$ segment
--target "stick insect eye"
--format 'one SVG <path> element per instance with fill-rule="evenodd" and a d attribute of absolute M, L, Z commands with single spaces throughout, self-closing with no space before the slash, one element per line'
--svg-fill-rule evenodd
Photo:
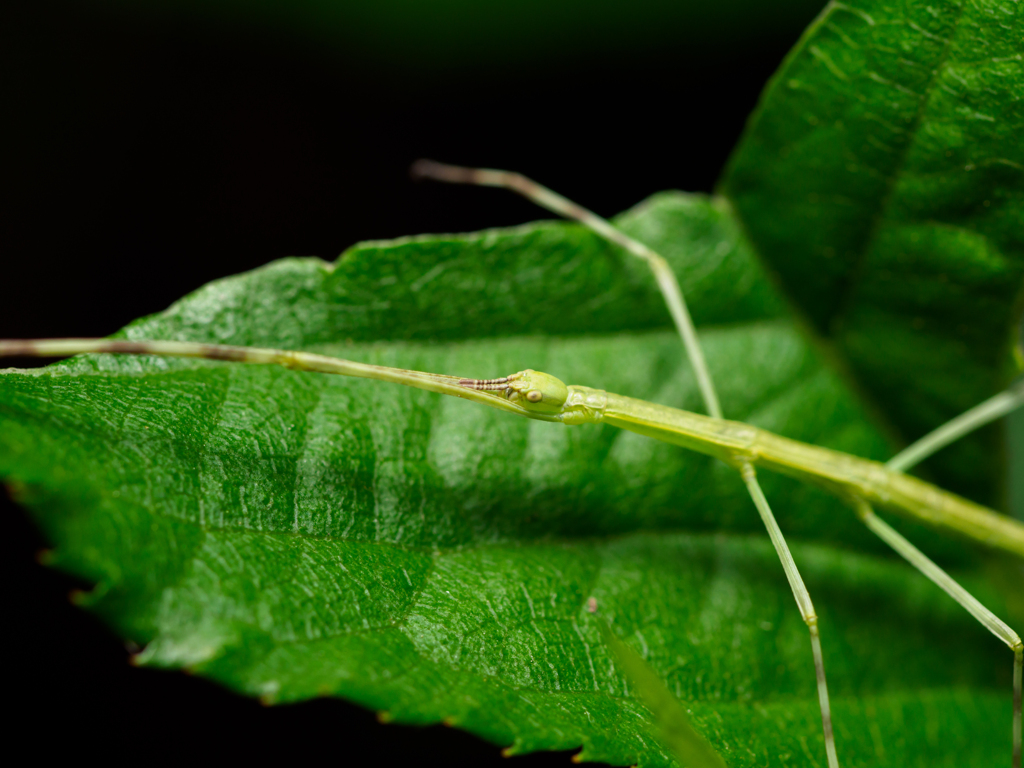
<path fill-rule="evenodd" d="M 567 400 L 568 392 L 566 385 L 554 376 L 529 369 L 509 376 L 509 386 L 518 396 L 520 404 L 532 411 L 544 413 L 558 413 Z"/>

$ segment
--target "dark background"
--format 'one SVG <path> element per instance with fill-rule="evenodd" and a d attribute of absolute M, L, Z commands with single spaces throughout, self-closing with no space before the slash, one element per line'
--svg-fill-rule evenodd
<path fill-rule="evenodd" d="M 597 4 L 596 22 L 567 0 L 562 14 L 543 15 L 543 4 L 525 3 L 536 17 L 468 18 L 458 6 L 423 22 L 405 16 L 392 37 L 387 18 L 308 14 L 298 21 L 264 10 L 247 16 L 226 1 L 219 12 L 95 2 L 6 4 L 0 19 L 3 196 L 0 226 L 0 337 L 103 336 L 210 281 L 290 254 L 332 258 L 359 240 L 517 224 L 546 215 L 508 192 L 411 183 L 406 168 L 417 157 L 519 170 L 607 216 L 665 188 L 710 192 L 765 82 L 817 9 L 816 1 L 794 0 L 769 23 L 741 13 L 749 0 L 725 0 L 718 15 L 700 18 L 667 10 L 654 0 Z M 46 545 L 21 511 L 2 498 L 6 657 L 7 751 L 30 747 L 36 755 L 181 760 L 357 759 L 392 764 L 437 760 L 452 765 L 498 763 L 499 749 L 456 730 L 378 725 L 373 714 L 334 699 L 269 709 L 186 675 L 131 668 L 122 643 L 66 598 L 76 581 L 35 564 L 34 554 Z M 568 765 L 569 753 L 516 757 L 513 765 Z M 615 15 L 644 12 L 629 25 Z"/>

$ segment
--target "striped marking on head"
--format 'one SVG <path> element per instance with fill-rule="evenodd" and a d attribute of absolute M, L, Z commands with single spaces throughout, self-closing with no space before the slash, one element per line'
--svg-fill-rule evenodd
<path fill-rule="evenodd" d="M 463 378 L 459 382 L 459 386 L 474 390 L 491 391 L 502 391 L 508 388 L 509 377 L 500 378 L 484 380 Z"/>
<path fill-rule="evenodd" d="M 459 381 L 460 386 L 475 390 L 499 393 L 506 399 L 521 406 L 528 411 L 542 413 L 555 413 L 560 412 L 568 397 L 568 390 L 565 384 L 552 375 L 527 369 L 501 378 L 483 380 L 477 379 L 463 379 Z"/>

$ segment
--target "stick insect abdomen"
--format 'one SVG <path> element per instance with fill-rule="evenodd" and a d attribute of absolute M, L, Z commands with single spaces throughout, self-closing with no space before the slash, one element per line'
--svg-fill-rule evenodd
<path fill-rule="evenodd" d="M 757 464 L 771 470 L 797 477 L 823 486 L 842 498 L 860 498 L 908 518 L 938 528 L 954 530 L 985 545 L 1003 549 L 1024 557 L 1024 525 L 950 492 L 914 477 L 889 469 L 883 464 L 800 442 L 759 430 Z"/>
<path fill-rule="evenodd" d="M 1024 557 L 1024 525 L 952 493 L 913 477 L 887 468 L 881 463 L 793 440 L 743 423 L 714 418 L 619 395 L 572 386 L 569 404 L 586 400 L 597 410 L 605 403 L 599 419 L 619 427 L 715 457 L 735 467 L 747 463 L 821 486 L 845 500 L 862 499 L 911 519 L 936 527 L 954 530 L 980 543 Z"/>

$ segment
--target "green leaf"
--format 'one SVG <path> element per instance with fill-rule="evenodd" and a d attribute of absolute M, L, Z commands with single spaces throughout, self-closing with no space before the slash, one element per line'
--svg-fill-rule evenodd
<path fill-rule="evenodd" d="M 912 440 L 1002 388 L 1021 366 L 1013 354 L 1019 331 L 1021 285 L 1024 278 L 1024 127 L 1021 7 L 997 0 L 887 3 L 873 0 L 854 4 L 832 2 L 807 32 L 768 86 L 721 185 L 758 250 L 818 332 L 905 438 Z M 930 466 L 949 487 L 992 501 L 1006 465 L 998 459 L 978 463 L 979 455 L 998 456 L 996 431 L 943 451 Z"/>
<path fill-rule="evenodd" d="M 645 662 L 640 655 L 616 637 L 611 627 L 599 621 L 597 625 L 602 637 L 612 656 L 651 714 L 661 743 L 680 764 L 689 768 L 725 768 L 725 764 L 701 735 L 694 730 L 682 706 L 655 671 Z M 595 601 L 592 613 L 597 610 Z"/>
<path fill-rule="evenodd" d="M 823 762 L 823 749 L 809 641 L 781 569 L 736 473 L 706 458 L 603 426 L 573 427 L 521 420 L 462 401 L 367 381 L 205 361 L 89 356 L 37 370 L 0 374 L 0 471 L 53 543 L 53 564 L 98 583 L 85 602 L 126 637 L 146 646 L 140 663 L 188 669 L 270 702 L 339 695 L 407 723 L 449 722 L 519 752 L 583 747 L 582 760 L 668 765 L 645 712 L 614 665 L 587 604 L 590 597 L 683 703 L 695 727 L 732 766 Z M 541 223 L 510 230 L 362 244 L 333 264 L 295 258 L 208 285 L 166 311 L 128 326 L 123 335 L 305 349 L 386 364 L 483 378 L 534 366 L 568 380 L 695 410 L 701 408 L 697 388 L 646 268 L 575 226 Z M 843 765 L 991 765 L 1008 758 L 1010 654 L 942 593 L 888 554 L 837 500 L 787 479 L 766 475 L 762 480 L 817 604 Z M 702 197 L 666 193 L 624 216 L 619 223 L 668 257 L 689 298 L 726 413 L 777 432 L 865 456 L 884 458 L 892 447 L 845 384 L 792 322 L 726 207 Z M 948 564 L 998 613 L 1001 593 L 978 577 L 978 555 L 943 535 L 903 526 L 915 541 Z"/>

